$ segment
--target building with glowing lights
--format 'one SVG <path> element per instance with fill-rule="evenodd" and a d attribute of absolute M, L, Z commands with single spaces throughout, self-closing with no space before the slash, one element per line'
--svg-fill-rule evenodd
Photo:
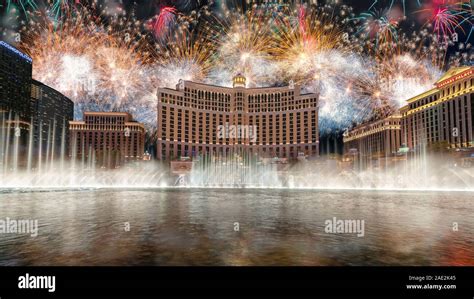
<path fill-rule="evenodd" d="M 470 66 L 452 68 L 444 74 L 435 84 L 434 88 L 408 100 L 406 105 L 402 107 L 398 113 L 385 119 L 366 123 L 356 127 L 345 133 L 344 138 L 344 147 L 345 159 L 360 163 L 362 169 L 369 160 L 378 160 L 383 157 L 388 157 L 391 153 L 393 158 L 402 152 L 409 152 L 413 153 L 424 152 L 430 148 L 459 149 L 466 151 L 474 152 L 474 140 L 473 136 L 474 118 L 474 67 Z"/>
<path fill-rule="evenodd" d="M 237 151 L 242 151 L 263 157 L 296 158 L 303 155 L 316 157 L 319 153 L 318 108 L 318 94 L 302 94 L 300 86 L 292 84 L 285 87 L 263 88 L 246 88 L 246 78 L 241 75 L 233 77 L 233 88 L 228 88 L 181 80 L 175 89 L 163 88 L 158 88 L 157 159 L 162 160 L 171 160 L 183 157 L 190 157 L 202 154 L 223 155 Z"/>
<path fill-rule="evenodd" d="M 74 111 L 74 102 L 56 90 L 36 80 L 32 80 L 31 89 L 31 96 L 33 132 L 34 154 L 36 156 L 48 157 L 48 160 L 53 160 L 57 158 L 64 158 L 67 154 L 67 148 L 69 137 L 69 121 L 73 121 Z"/>
<path fill-rule="evenodd" d="M 12 118 L 18 116 L 21 121 L 29 122 L 31 117 L 31 110 L 30 101 L 32 74 L 32 59 L 28 56 L 7 43 L 0 41 L 0 111 L 6 112 L 12 114 Z"/>
<path fill-rule="evenodd" d="M 474 88 L 474 67 L 470 66 L 462 67 L 452 68 L 437 81 L 434 88 L 407 101 L 407 105 L 401 108 L 402 117 L 402 142 L 408 146 L 411 150 L 415 150 L 438 143 L 444 143 L 450 148 L 470 148 L 474 147 L 473 131 L 474 123 L 474 100 L 473 96 Z"/>
<path fill-rule="evenodd" d="M 397 153 L 401 145 L 401 117 L 398 113 L 386 118 L 362 124 L 346 132 L 343 137 L 345 158 L 356 164 L 362 169 L 376 165 L 385 158 L 390 157 Z"/>
<path fill-rule="evenodd" d="M 32 60 L 29 56 L 21 52 L 4 41 L 0 41 L 0 164 L 7 163 L 4 159 L 7 159 L 7 153 L 15 152 L 18 153 L 17 157 L 24 157 L 27 153 L 27 148 L 29 139 L 30 123 L 32 115 L 31 106 L 31 102 Z M 19 165 L 16 161 L 14 165 Z"/>
<path fill-rule="evenodd" d="M 82 159 L 91 163 L 97 163 L 97 167 L 114 168 L 128 161 L 139 160 L 143 160 L 145 143 L 145 135 L 146 131 L 143 124 L 135 121 L 129 113 L 123 112 L 84 112 L 83 121 L 73 121 L 69 122 L 70 137 L 70 155 L 72 159 Z"/>
<path fill-rule="evenodd" d="M 10 168 L 39 166 L 43 159 L 50 161 L 67 155 L 67 146 L 69 127 L 68 122 L 73 119 L 74 103 L 58 91 L 42 83 L 32 79 L 32 59 L 12 46 L 0 40 L 0 164 L 6 164 Z"/>

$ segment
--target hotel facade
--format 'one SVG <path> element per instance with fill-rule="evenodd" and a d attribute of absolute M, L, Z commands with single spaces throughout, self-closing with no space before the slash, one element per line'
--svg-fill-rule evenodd
<path fill-rule="evenodd" d="M 84 112 L 83 121 L 69 121 L 71 158 L 95 161 L 102 167 L 111 168 L 117 167 L 127 161 L 138 160 L 142 160 L 144 155 L 145 139 L 145 135 L 146 131 L 144 125 L 133 120 L 132 116 L 128 113 L 122 112 Z"/>
<path fill-rule="evenodd" d="M 344 152 L 348 154 L 355 155 L 361 168 L 366 168 L 374 159 L 377 160 L 394 155 L 398 151 L 401 146 L 401 115 L 396 114 L 380 120 L 370 122 L 360 125 L 345 133 L 343 137 L 344 145 Z"/>
<path fill-rule="evenodd" d="M 440 146 L 453 149 L 474 150 L 473 128 L 474 124 L 474 67 L 470 66 L 452 68 L 435 83 L 434 88 L 424 93 L 407 100 L 407 104 L 401 108 L 398 113 L 383 120 L 365 123 L 354 128 L 347 132 L 344 137 L 344 151 L 346 155 L 357 153 L 359 159 L 363 161 L 380 157 L 380 148 L 385 151 L 385 157 L 391 153 L 393 157 L 402 152 L 415 152 L 428 149 L 431 147 Z M 386 134 L 381 134 L 382 130 Z"/>
<path fill-rule="evenodd" d="M 412 98 L 407 101 L 407 105 L 401 108 L 403 133 L 401 141 L 411 149 L 416 149 L 422 146 L 430 145 L 436 143 L 445 143 L 451 148 L 467 148 L 474 147 L 473 131 L 474 123 L 474 99 L 473 95 L 474 91 L 474 67 L 460 67 L 451 69 L 439 80 L 435 84 L 435 88 L 420 95 Z"/>
<path fill-rule="evenodd" d="M 175 89 L 163 88 L 158 89 L 157 156 L 158 160 L 171 160 L 179 158 L 196 156 L 200 154 L 223 155 L 238 151 L 243 151 L 263 157 L 296 158 L 300 155 L 315 156 L 319 155 L 318 108 L 318 94 L 302 94 L 300 86 L 292 84 L 286 87 L 264 88 L 246 88 L 246 78 L 238 74 L 233 80 L 233 88 L 222 87 L 181 80 Z"/>

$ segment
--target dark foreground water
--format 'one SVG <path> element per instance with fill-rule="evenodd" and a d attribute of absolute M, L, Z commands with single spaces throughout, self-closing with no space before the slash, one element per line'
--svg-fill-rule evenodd
<path fill-rule="evenodd" d="M 28 193 L 0 192 L 0 219 L 37 219 L 39 224 L 38 236 L 11 234 L 0 234 L 0 265 L 474 265 L 474 194 L 457 192 L 447 193 L 413 192 L 260 190 L 210 190 L 194 189 L 190 190 L 115 190 L 32 192 Z M 334 218 L 341 219 L 356 219 L 365 221 L 365 236 L 360 238 L 355 234 L 325 234 L 325 221 Z M 458 231 L 453 231 L 453 222 L 458 223 Z M 235 222 L 239 222 L 239 231 L 235 231 Z M 130 223 L 130 230 L 126 231 L 126 222 Z"/>

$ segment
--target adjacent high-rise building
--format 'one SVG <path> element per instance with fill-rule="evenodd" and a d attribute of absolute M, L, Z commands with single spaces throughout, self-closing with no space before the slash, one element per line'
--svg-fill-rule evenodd
<path fill-rule="evenodd" d="M 397 153 L 401 145 L 401 117 L 399 114 L 395 114 L 386 118 L 362 124 L 345 133 L 343 138 L 344 146 L 344 152 L 352 155 L 356 155 L 357 161 L 361 168 L 364 168 L 370 165 L 371 160 L 389 157 Z"/>
<path fill-rule="evenodd" d="M 32 59 L 12 46 L 0 40 L 0 170 L 15 169 L 26 164 L 26 156 L 28 152 L 28 147 L 30 127 L 30 123 L 32 114 L 30 101 L 32 73 Z"/>
<path fill-rule="evenodd" d="M 73 117 L 74 103 L 62 94 L 38 81 L 32 79 L 32 59 L 12 46 L 0 40 L 0 162 L 4 170 L 28 167 L 33 168 L 41 166 L 42 161 L 52 161 L 67 155 L 68 123 Z"/>
<path fill-rule="evenodd" d="M 165 160 L 202 154 L 223 155 L 238 151 L 242 151 L 264 157 L 297 158 L 298 155 L 315 156 L 319 154 L 318 108 L 318 94 L 302 94 L 300 86 L 292 84 L 285 87 L 263 88 L 246 88 L 246 78 L 238 74 L 233 80 L 233 88 L 223 87 L 181 80 L 176 89 L 162 88 L 158 89 L 157 157 L 161 160 Z"/>
<path fill-rule="evenodd" d="M 69 138 L 69 121 L 73 120 L 74 112 L 74 104 L 70 99 L 54 89 L 38 81 L 33 79 L 31 89 L 31 97 L 33 129 L 34 151 L 33 155 L 42 158 L 47 157 L 49 161 L 67 156 L 67 149 Z"/>
<path fill-rule="evenodd" d="M 397 114 L 384 119 L 359 125 L 346 133 L 344 137 L 345 155 L 357 156 L 358 161 L 366 161 L 372 159 L 377 159 L 401 152 L 424 152 L 431 149 L 461 149 L 474 153 L 474 96 L 474 67 L 470 66 L 452 68 L 441 77 L 435 84 L 434 88 L 407 100 L 407 104 L 401 108 Z"/>
<path fill-rule="evenodd" d="M 11 115 L 12 119 L 18 116 L 19 120 L 29 122 L 32 115 L 31 114 L 30 98 L 31 92 L 32 68 L 32 59 L 28 56 L 7 43 L 0 41 L 0 111 Z"/>
<path fill-rule="evenodd" d="M 144 125 L 133 120 L 132 116 L 128 113 L 124 112 L 84 112 L 83 121 L 70 121 L 70 158 L 88 160 L 100 167 L 114 168 L 122 164 L 127 161 L 139 160 L 143 160 L 144 151 L 145 135 L 146 131 Z"/>
<path fill-rule="evenodd" d="M 474 67 L 470 66 L 452 68 L 437 81 L 434 88 L 422 94 L 412 98 L 407 101 L 407 105 L 401 108 L 402 118 L 402 142 L 407 145 L 410 149 L 415 149 L 441 143 L 445 144 L 451 148 L 467 148 L 474 147 L 473 129 L 474 125 Z"/>

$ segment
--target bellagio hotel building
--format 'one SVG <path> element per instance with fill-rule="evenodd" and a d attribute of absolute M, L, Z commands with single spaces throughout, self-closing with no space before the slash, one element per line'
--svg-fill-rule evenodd
<path fill-rule="evenodd" d="M 312 156 L 319 155 L 318 108 L 318 96 L 314 94 L 302 94 L 300 86 L 292 84 L 285 87 L 263 88 L 246 88 L 246 79 L 242 75 L 238 75 L 233 78 L 233 88 L 222 87 L 187 81 L 180 81 L 175 89 L 163 88 L 158 89 L 157 158 L 161 160 L 166 160 L 207 154 L 212 155 L 224 155 L 237 151 L 242 151 L 262 157 L 295 158 L 299 155 Z M 245 132 L 243 128 L 250 128 L 254 129 L 254 135 L 244 134 L 228 134 L 223 137 L 219 133 L 223 127 Z"/>

